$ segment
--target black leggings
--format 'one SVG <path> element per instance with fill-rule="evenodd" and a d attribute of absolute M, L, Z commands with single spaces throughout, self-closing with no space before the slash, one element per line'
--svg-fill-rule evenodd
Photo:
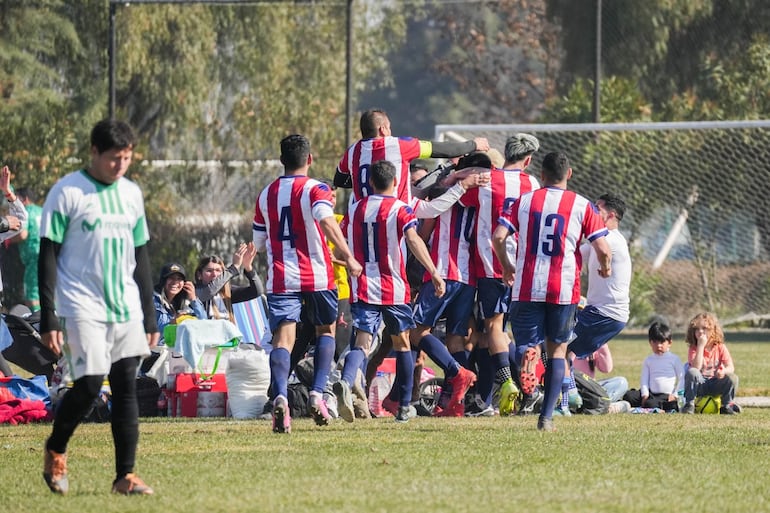
<path fill-rule="evenodd" d="M 136 394 L 136 374 L 139 362 L 139 357 L 131 357 L 117 361 L 112 365 L 109 376 L 112 397 L 111 426 L 115 448 L 116 470 L 116 478 L 120 478 L 133 471 L 138 440 L 138 406 Z M 60 453 L 66 452 L 68 442 L 76 429 L 92 406 L 100 391 L 104 378 L 100 376 L 84 376 L 74 382 L 72 389 L 65 394 L 57 409 L 52 433 L 46 444 L 47 449 Z"/>

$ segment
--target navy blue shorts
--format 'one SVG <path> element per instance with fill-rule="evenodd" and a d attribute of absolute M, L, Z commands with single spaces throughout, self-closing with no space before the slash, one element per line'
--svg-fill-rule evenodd
<path fill-rule="evenodd" d="M 518 301 L 511 304 L 510 320 L 512 332 L 517 346 L 534 346 L 546 340 L 561 344 L 570 342 L 572 336 L 577 304 L 562 305 L 540 302 L 526 302 Z"/>
<path fill-rule="evenodd" d="M 624 328 L 626 323 L 611 318 L 603 315 L 593 306 L 589 306 L 577 313 L 577 322 L 574 329 L 575 339 L 568 344 L 568 350 L 574 353 L 579 358 L 587 357 L 620 333 Z"/>
<path fill-rule="evenodd" d="M 271 331 L 275 331 L 282 322 L 300 322 L 300 316 L 304 307 L 308 321 L 315 326 L 322 326 L 337 323 L 338 301 L 337 289 L 325 291 L 313 292 L 298 292 L 275 294 L 267 294 L 267 301 L 269 309 L 268 313 Z"/>
<path fill-rule="evenodd" d="M 462 282 L 447 280 L 445 294 L 439 298 L 435 296 L 435 287 L 430 281 L 423 284 L 419 293 L 417 302 L 414 308 L 414 321 L 419 325 L 435 327 L 442 315 L 446 315 L 446 332 L 453 334 L 464 336 L 468 334 L 468 324 L 473 312 L 475 288 Z"/>
<path fill-rule="evenodd" d="M 488 319 L 500 313 L 505 314 L 509 312 L 511 288 L 506 286 L 500 279 L 486 278 L 479 278 L 477 284 L 477 299 L 482 319 Z"/>
<path fill-rule="evenodd" d="M 351 304 L 351 314 L 353 321 L 353 326 L 357 329 L 372 334 L 378 333 L 381 323 L 384 321 L 387 333 L 394 335 L 415 327 L 411 307 L 408 305 L 380 305 L 370 304 L 362 301 L 358 301 Z"/>

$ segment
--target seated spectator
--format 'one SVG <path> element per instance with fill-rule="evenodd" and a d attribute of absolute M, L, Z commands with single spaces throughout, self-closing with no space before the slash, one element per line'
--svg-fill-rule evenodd
<path fill-rule="evenodd" d="M 604 344 L 593 353 L 584 358 L 575 358 L 572 363 L 572 368 L 578 370 L 591 377 L 594 378 L 597 370 L 605 374 L 611 373 L 613 369 L 613 359 L 608 345 Z M 611 402 L 621 401 L 628 388 L 628 383 L 626 378 L 622 376 L 615 376 L 597 380 L 607 392 Z"/>
<path fill-rule="evenodd" d="M 667 411 L 678 410 L 677 399 L 677 390 L 682 386 L 683 372 L 683 366 L 679 357 L 670 351 L 672 340 L 671 329 L 665 324 L 656 321 L 649 327 L 648 338 L 652 353 L 643 361 L 640 383 L 641 389 L 632 389 L 625 394 L 624 399 L 630 403 L 632 407 L 657 408 Z"/>
<path fill-rule="evenodd" d="M 161 270 L 159 279 L 155 287 L 154 296 L 154 303 L 158 327 L 162 337 L 163 331 L 166 325 L 174 323 L 179 315 L 186 313 L 192 314 L 199 319 L 206 319 L 207 315 L 201 302 L 196 296 L 195 288 L 192 282 L 186 280 L 186 274 L 184 268 L 178 263 L 167 263 Z M 159 345 L 163 345 L 165 341 L 161 338 Z"/>
<path fill-rule="evenodd" d="M 681 413 L 692 414 L 695 410 L 695 399 L 700 396 L 721 395 L 720 414 L 735 414 L 741 412 L 741 408 L 734 401 L 739 380 L 735 372 L 734 363 L 724 340 L 724 333 L 715 316 L 709 313 L 702 313 L 697 315 L 690 321 L 686 337 L 686 341 L 688 345 L 688 368 L 685 374 L 684 388 L 685 404 Z"/>
<path fill-rule="evenodd" d="M 256 298 L 264 293 L 264 286 L 253 267 L 256 250 L 254 243 L 241 243 L 234 253 L 230 266 L 226 267 L 222 258 L 214 255 L 201 258 L 195 272 L 196 293 L 203 304 L 209 318 L 216 319 L 226 319 L 234 322 L 232 310 L 232 304 Z M 245 286 L 231 286 L 230 281 L 241 274 L 241 268 L 249 284 Z"/>

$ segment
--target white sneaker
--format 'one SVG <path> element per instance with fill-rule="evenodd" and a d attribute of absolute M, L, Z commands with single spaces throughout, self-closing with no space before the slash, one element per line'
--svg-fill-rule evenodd
<path fill-rule="evenodd" d="M 323 394 L 323 398 L 326 402 L 327 409 L 331 417 L 335 419 L 339 418 L 337 399 L 335 395 L 326 392 Z"/>
<path fill-rule="evenodd" d="M 609 407 L 608 413 L 612 414 L 617 413 L 628 413 L 631 409 L 631 404 L 627 401 L 622 400 L 620 401 L 612 402 Z"/>

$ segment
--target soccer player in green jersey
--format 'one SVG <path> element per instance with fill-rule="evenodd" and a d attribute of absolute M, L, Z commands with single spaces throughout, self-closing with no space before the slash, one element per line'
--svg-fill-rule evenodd
<path fill-rule="evenodd" d="M 44 344 L 56 353 L 65 355 L 74 384 L 57 407 L 52 433 L 45 444 L 44 479 L 54 493 L 65 494 L 68 490 L 67 461 L 67 445 L 74 431 L 90 408 L 100 392 L 105 375 L 109 376 L 112 399 L 111 420 L 116 459 L 116 475 L 111 489 L 116 494 L 152 494 L 153 490 L 133 473 L 138 439 L 138 407 L 136 393 L 136 372 L 140 360 L 159 339 L 152 298 L 153 288 L 147 247 L 148 233 L 142 192 L 137 185 L 124 177 L 132 158 L 136 139 L 133 130 L 124 122 L 106 119 L 96 124 L 91 133 L 91 160 L 89 166 L 64 176 L 51 189 L 44 204 L 40 232 L 39 282 L 41 305 L 41 333 Z"/>

